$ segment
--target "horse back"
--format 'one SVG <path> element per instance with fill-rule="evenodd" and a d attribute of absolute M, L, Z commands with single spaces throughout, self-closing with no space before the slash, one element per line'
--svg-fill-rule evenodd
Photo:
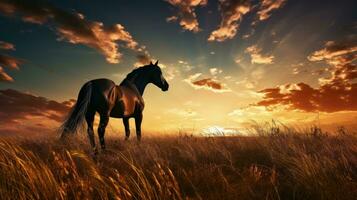
<path fill-rule="evenodd" d="M 99 113 L 103 113 L 107 112 L 112 108 L 115 101 L 112 96 L 112 92 L 116 85 L 115 84 L 112 80 L 106 79 L 97 79 L 90 81 L 92 88 L 91 98 L 90 102 L 90 106 L 89 108 L 94 111 L 98 111 Z"/>

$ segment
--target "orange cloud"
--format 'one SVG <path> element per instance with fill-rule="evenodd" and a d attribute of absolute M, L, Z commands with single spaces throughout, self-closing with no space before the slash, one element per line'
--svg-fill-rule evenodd
<path fill-rule="evenodd" d="M 296 85 L 298 89 L 289 89 L 290 85 L 286 85 L 281 87 L 265 89 L 266 90 L 259 91 L 264 94 L 264 99 L 256 104 L 262 106 L 284 105 L 288 105 L 292 109 L 297 109 L 309 112 L 319 111 L 326 112 L 349 111 L 357 111 L 357 84 L 351 84 L 348 88 L 343 85 L 333 84 L 325 85 L 315 89 L 308 85 L 304 83 L 300 83 Z M 287 92 L 283 92 L 284 88 Z"/>
<path fill-rule="evenodd" d="M 210 78 L 206 78 L 197 80 L 201 75 L 201 73 L 197 73 L 195 74 L 190 76 L 186 79 L 183 80 L 186 82 L 194 88 L 197 89 L 204 89 L 209 90 L 215 92 L 227 92 L 231 91 L 230 89 L 226 88 L 224 84 L 214 79 Z"/>
<path fill-rule="evenodd" d="M 14 81 L 13 78 L 6 73 L 0 65 L 0 81 L 5 82 L 12 82 Z"/>
<path fill-rule="evenodd" d="M 216 41 L 221 42 L 227 39 L 229 39 L 233 38 L 236 34 L 243 16 L 246 14 L 251 11 L 252 7 L 250 0 L 221 0 L 223 1 L 219 1 L 219 9 L 221 12 L 221 22 L 219 27 L 211 33 L 208 39 L 208 41 Z"/>
<path fill-rule="evenodd" d="M 193 85 L 199 86 L 203 86 L 214 89 L 215 90 L 219 90 L 223 89 L 223 88 L 222 84 L 216 81 L 211 79 L 212 78 L 205 78 L 207 79 L 203 79 L 196 81 L 192 82 Z"/>
<path fill-rule="evenodd" d="M 54 6 L 47 2 L 41 1 L 41 4 L 37 1 L 31 0 L 25 2 L 23 1 L 6 0 L 0 2 L 0 12 L 9 16 L 17 16 L 17 13 L 21 15 L 23 21 L 31 23 L 42 24 L 52 20 L 56 25 L 56 32 L 59 36 L 59 40 L 63 40 L 75 44 L 80 44 L 88 46 L 97 50 L 104 55 L 109 63 L 119 63 L 122 55 L 119 51 L 118 42 L 124 43 L 126 48 L 132 49 L 138 51 L 140 51 L 138 44 L 132 37 L 130 33 L 126 31 L 124 27 L 120 24 L 115 24 L 111 26 L 104 26 L 102 22 L 90 21 L 86 20 L 82 14 L 78 13 L 70 13 Z"/>
<path fill-rule="evenodd" d="M 355 62 L 357 58 L 357 36 L 352 37 L 347 40 L 339 42 L 329 41 L 325 43 L 325 47 L 322 49 L 314 52 L 307 58 L 311 61 L 324 61 L 330 65 L 331 67 L 326 70 L 330 72 L 331 76 L 319 79 L 321 85 L 326 85 L 330 84 L 343 83 L 347 87 L 353 80 L 357 78 L 357 71 Z"/>
<path fill-rule="evenodd" d="M 251 57 L 251 63 L 254 64 L 254 63 L 259 64 L 272 64 L 274 59 L 274 56 L 272 55 L 265 55 L 265 56 L 261 54 L 262 49 L 257 47 L 257 45 L 253 45 L 253 46 L 248 47 L 245 52 L 249 53 Z"/>
<path fill-rule="evenodd" d="M 12 44 L 7 42 L 1 41 L 0 42 L 0 49 L 7 50 L 15 50 L 15 46 Z"/>
<path fill-rule="evenodd" d="M 3 67 L 3 66 L 12 69 L 19 69 L 19 65 L 20 63 L 21 65 L 22 61 L 16 58 L 6 55 L 4 55 L 0 54 L 0 81 L 3 82 L 13 82 L 14 80 L 11 76 L 6 73 Z M 0 49 L 9 50 L 15 50 L 15 46 L 13 44 L 5 42 L 0 41 Z"/>
<path fill-rule="evenodd" d="M 178 16 L 172 16 L 167 18 L 166 21 L 169 22 L 180 20 L 180 25 L 181 25 L 183 29 L 188 30 L 193 32 L 197 32 L 201 29 L 199 29 L 199 25 L 195 11 L 195 8 L 199 6 L 204 6 L 207 4 L 207 0 L 167 0 L 167 2 L 174 6 L 178 8 Z"/>
<path fill-rule="evenodd" d="M 16 58 L 9 56 L 5 55 L 1 55 L 0 53 L 0 65 L 2 65 L 12 69 L 19 69 L 19 64 L 23 63 L 22 62 L 22 61 Z"/>
<path fill-rule="evenodd" d="M 317 88 L 313 88 L 305 83 L 293 84 L 288 84 L 284 86 L 274 88 L 270 88 L 260 91 L 264 96 L 263 100 L 257 103 L 257 105 L 267 106 L 282 105 L 287 105 L 292 109 L 297 109 L 309 112 L 316 111 L 328 112 L 347 111 L 357 111 L 357 83 L 354 82 L 357 78 L 357 68 L 354 62 L 357 58 L 356 52 L 357 42 L 357 38 L 353 38 L 348 42 L 327 42 L 323 49 L 314 52 L 307 58 L 311 61 L 324 61 L 331 66 L 329 69 L 330 77 L 319 78 L 320 86 Z"/>
<path fill-rule="evenodd" d="M 334 65 L 333 61 L 341 59 L 341 56 L 343 56 L 347 54 L 351 54 L 357 52 L 357 38 L 353 38 L 342 42 L 328 41 L 325 44 L 325 48 L 322 49 L 314 52 L 307 58 L 311 61 L 318 61 L 327 60 Z"/>
<path fill-rule="evenodd" d="M 260 3 L 259 9 L 257 12 L 258 17 L 259 21 L 263 21 L 267 19 L 271 16 L 271 12 L 278 9 L 282 7 L 286 1 L 287 0 L 262 0 L 261 5 Z"/>
<path fill-rule="evenodd" d="M 251 24 L 254 25 L 259 21 L 263 21 L 269 18 L 274 10 L 276 10 L 282 7 L 287 0 L 262 0 L 258 3 L 254 5 L 255 1 L 249 0 L 219 0 L 219 9 L 221 13 L 221 22 L 218 28 L 211 33 L 207 41 L 216 41 L 220 42 L 224 41 L 228 39 L 232 39 L 237 33 L 241 22 L 243 20 L 243 16 L 251 12 L 255 11 L 258 19 Z M 243 38 L 247 38 L 251 36 L 254 32 L 252 29 L 251 33 L 244 35 Z"/>

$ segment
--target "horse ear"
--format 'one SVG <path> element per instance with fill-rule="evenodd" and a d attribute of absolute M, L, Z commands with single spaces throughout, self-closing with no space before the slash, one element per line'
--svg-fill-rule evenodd
<path fill-rule="evenodd" d="M 157 60 L 154 65 L 156 65 L 157 67 L 159 60 Z"/>
<path fill-rule="evenodd" d="M 153 65 L 152 61 L 150 61 L 150 65 Z"/>

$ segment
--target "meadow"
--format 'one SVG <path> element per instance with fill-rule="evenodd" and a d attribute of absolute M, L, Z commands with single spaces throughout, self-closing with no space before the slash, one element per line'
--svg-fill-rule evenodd
<path fill-rule="evenodd" d="M 86 136 L 75 137 L 64 143 L 53 137 L 4 137 L 0 139 L 0 199 L 355 199 L 357 192 L 357 135 L 342 129 L 333 134 L 326 134 L 316 127 L 311 129 L 301 131 L 288 128 L 265 127 L 256 129 L 257 134 L 250 136 L 205 137 L 201 136 L 181 135 L 144 137 L 141 143 L 137 143 L 134 138 L 127 142 L 118 137 L 107 137 L 107 149 L 93 157 Z"/>

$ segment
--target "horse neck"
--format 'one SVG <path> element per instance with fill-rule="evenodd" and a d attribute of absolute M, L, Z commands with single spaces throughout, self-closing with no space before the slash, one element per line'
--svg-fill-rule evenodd
<path fill-rule="evenodd" d="M 134 84 L 138 90 L 141 95 L 143 95 L 145 89 L 148 83 L 147 81 L 143 80 L 138 80 L 134 82 Z"/>
<path fill-rule="evenodd" d="M 146 87 L 149 82 L 145 76 L 141 76 L 141 74 L 138 74 L 131 80 L 128 81 L 131 82 L 136 88 L 141 95 L 142 96 Z"/>

